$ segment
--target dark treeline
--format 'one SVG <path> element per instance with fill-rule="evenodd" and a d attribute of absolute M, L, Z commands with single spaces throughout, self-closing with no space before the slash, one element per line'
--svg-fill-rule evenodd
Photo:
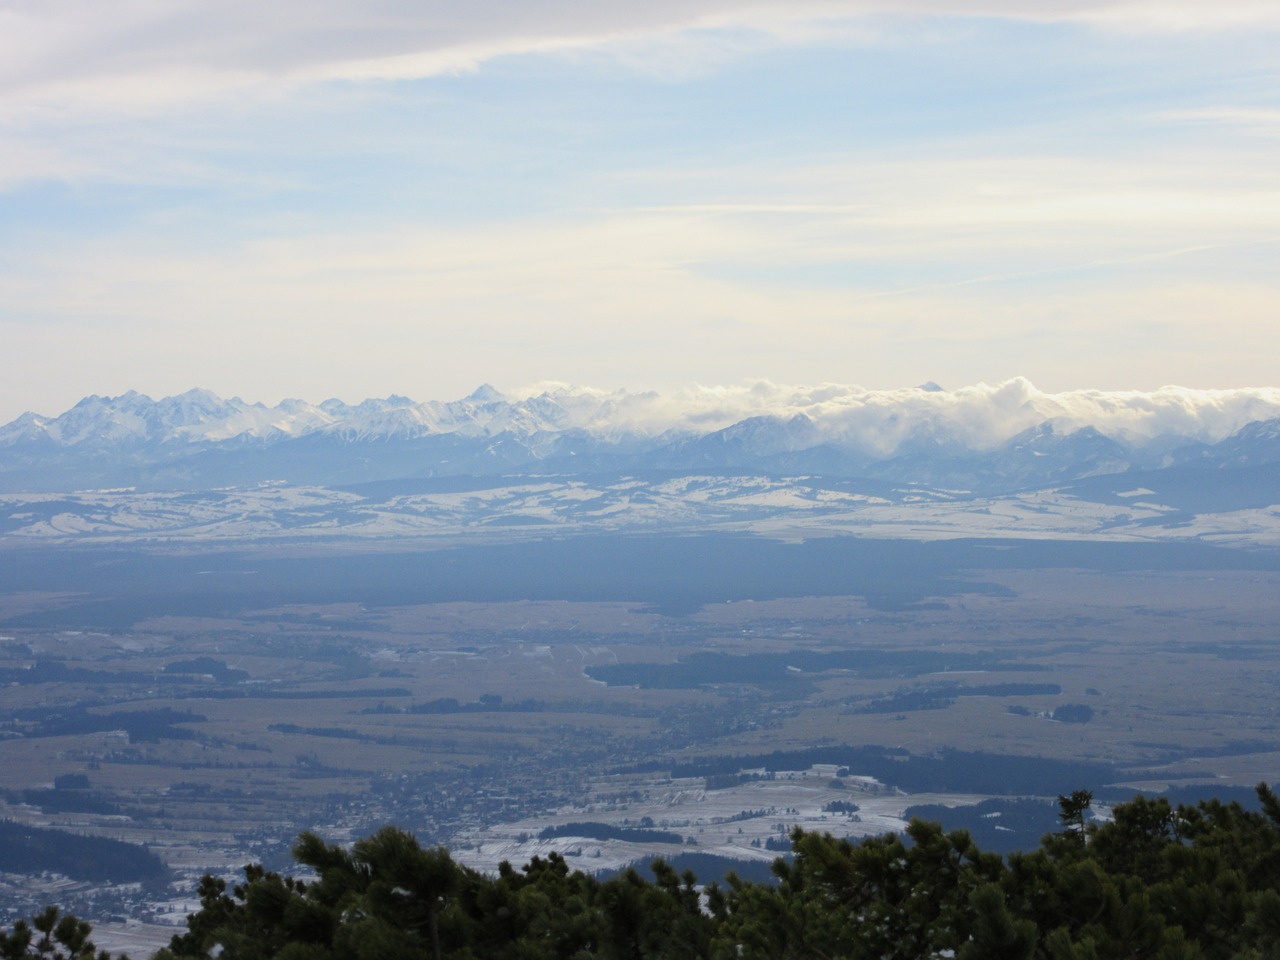
<path fill-rule="evenodd" d="M 546 840 L 563 837 L 574 837 L 601 840 L 618 840 L 639 843 L 656 843 L 679 844 L 683 843 L 683 838 L 679 833 L 638 827 L 623 827 L 597 822 L 575 822 L 544 828 L 538 835 L 539 839 Z"/>
<path fill-rule="evenodd" d="M 703 883 L 715 879 L 721 882 L 730 874 L 750 882 L 767 884 L 777 882 L 770 861 L 762 860 L 747 861 L 697 851 L 680 853 L 674 856 L 652 857 L 623 869 L 602 871 L 596 876 L 602 880 L 614 878 L 629 869 L 638 871 L 643 875 L 655 874 L 655 862 L 660 861 L 682 877 L 686 871 L 690 871 Z M 790 842 L 786 841 L 786 851 L 790 852 Z"/>
<path fill-rule="evenodd" d="M 0 872 L 33 875 L 46 871 L 57 873 L 79 880 L 124 883 L 162 880 L 168 877 L 169 871 L 161 859 L 142 846 L 105 838 L 80 835 L 60 830 L 28 826 L 7 820 L 0 820 Z"/>
<path fill-rule="evenodd" d="M 949 807 L 939 804 L 926 804 L 909 806 L 903 813 L 903 818 L 939 822 L 947 829 L 962 829 L 968 832 L 975 843 L 984 850 L 1005 854 L 1011 852 L 1033 849 L 1045 834 L 1054 830 L 1058 822 L 1057 808 L 1049 801 L 1042 799 L 1014 798 L 994 798 L 969 806 Z"/>
<path fill-rule="evenodd" d="M 944 695 L 928 690 L 918 690 L 894 694 L 888 697 L 874 700 L 860 707 L 847 710 L 852 714 L 876 714 L 910 712 L 928 710 L 945 709 L 955 704 L 955 694 Z"/>
<path fill-rule="evenodd" d="M 1280 957 L 1280 802 L 1265 785 L 1258 787 L 1260 811 L 1212 800 L 1188 806 L 1139 797 L 1116 807 L 1107 823 L 1086 819 L 1092 796 L 1085 790 L 1060 798 L 1059 829 L 1044 836 L 1038 848 L 1004 857 L 980 850 L 968 833 L 913 819 L 906 831 L 855 842 L 797 829 L 791 834 L 792 860 L 775 860 L 773 883 L 752 882 L 734 876 L 700 891 L 695 874 L 652 860 L 653 881 L 632 869 L 605 880 L 570 868 L 560 856 L 536 857 L 520 870 L 504 863 L 493 877 L 456 864 L 444 849 L 422 849 L 410 834 L 389 826 L 345 849 L 304 833 L 294 848 L 295 859 L 316 878 L 305 882 L 250 865 L 241 884 L 205 877 L 199 889 L 201 908 L 156 960 L 217 956 L 226 960 L 587 960 L 696 960 L 807 960 L 813 958 L 900 960 L 951 957 L 961 960 L 1263 960 Z M 24 924 L 12 935 L 0 934 L 0 955 L 9 960 L 40 956 Z"/>
<path fill-rule="evenodd" d="M 126 812 L 118 803 L 97 793 L 85 790 L 65 790 L 42 788 L 17 790 L 0 789 L 0 798 L 10 804 L 25 804 L 37 807 L 43 814 L 74 813 L 88 813 L 102 815 L 120 815 Z"/>
<path fill-rule="evenodd" d="M 836 745 L 774 752 L 745 759 L 740 756 L 713 757 L 674 766 L 670 775 L 677 778 L 737 775 L 746 763 L 770 771 L 806 770 L 815 765 L 827 764 L 850 769 L 911 792 L 962 792 L 999 795 L 1053 796 L 1065 780 L 1095 790 L 1116 780 L 1116 770 L 1109 764 L 945 749 L 930 757 L 913 755 L 904 749 L 875 746 Z"/>
<path fill-rule="evenodd" d="M 31 708 L 12 711 L 0 718 L 0 724 L 13 727 L 28 737 L 48 737 L 78 735 L 118 730 L 124 730 L 133 742 L 155 742 L 165 739 L 197 739 L 197 733 L 175 725 L 205 723 L 206 717 L 195 713 L 164 708 L 141 711 L 120 711 L 109 713 L 94 713 L 82 706 L 70 706 L 63 708 Z"/>

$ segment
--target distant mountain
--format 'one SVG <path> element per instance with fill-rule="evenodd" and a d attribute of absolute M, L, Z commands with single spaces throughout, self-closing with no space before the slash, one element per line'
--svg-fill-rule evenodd
<path fill-rule="evenodd" d="M 990 494 L 1060 485 L 1125 472 L 1175 469 L 1230 470 L 1280 463 L 1280 390 L 1198 391 L 1168 388 L 1148 393 L 1041 393 L 1024 379 L 947 391 L 932 383 L 903 390 L 874 391 L 838 385 L 798 388 L 762 383 L 740 388 L 701 388 L 674 394 L 607 392 L 557 386 L 527 397 L 511 397 L 486 384 L 460 400 L 419 402 L 399 395 L 359 402 L 286 400 L 272 407 L 197 390 L 156 401 L 133 391 L 116 397 L 89 396 L 56 418 L 28 413 L 0 428 L 0 491 L 31 492 L 133 487 L 142 490 L 196 490 L 280 482 L 326 486 L 419 478 L 618 474 L 630 471 L 698 472 L 850 478 Z"/>
<path fill-rule="evenodd" d="M 1280 417 L 1263 421 L 1257 421 L 1247 424 L 1238 431 L 1220 442 L 1212 445 L 1196 444 L 1179 450 L 1172 459 L 1176 463 L 1223 469 L 1254 467 L 1269 464 L 1280 463 Z"/>

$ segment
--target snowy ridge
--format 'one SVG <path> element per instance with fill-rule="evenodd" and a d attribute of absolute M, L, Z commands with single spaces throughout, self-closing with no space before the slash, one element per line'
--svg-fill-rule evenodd
<path fill-rule="evenodd" d="M 611 392 L 553 384 L 507 394 L 486 385 L 460 400 L 419 402 L 401 395 L 358 402 L 285 400 L 271 407 L 198 389 L 156 401 L 133 391 L 116 397 L 89 396 L 56 418 L 27 413 L 0 429 L 0 490 L 39 491 L 137 486 L 152 489 L 204 489 L 279 481 L 326 486 L 406 478 L 535 474 L 594 475 L 653 469 L 678 474 L 705 470 L 868 478 L 989 492 L 1021 490 L 1128 471 L 1188 467 L 1234 469 L 1280 462 L 1280 388 L 1209 391 L 1167 387 L 1151 392 L 1041 392 L 1024 379 L 947 391 L 932 384 L 893 391 L 842 385 L 796 387 L 760 382 L 739 387 L 694 387 L 668 394 Z"/>
<path fill-rule="evenodd" d="M 334 422 L 334 413 L 299 400 L 285 400 L 273 408 L 236 399 L 224 400 L 207 390 L 194 389 L 182 394 L 157 401 L 133 391 L 114 397 L 89 396 L 79 402 L 72 409 L 53 419 L 28 413 L 0 429 L 0 447 L 44 441 L 60 446 L 123 444 L 141 442 L 162 443 L 203 441 L 214 442 L 241 437 L 297 436 Z M 347 408 L 337 407 L 337 414 L 344 414 Z"/>
<path fill-rule="evenodd" d="M 42 439 L 64 446 L 140 441 L 161 442 L 297 437 L 320 431 L 354 439 L 455 433 L 466 436 L 522 435 L 576 431 L 607 441 L 629 436 L 702 436 L 729 428 L 768 429 L 771 421 L 782 421 L 807 434 L 796 440 L 838 443 L 877 457 L 891 456 L 908 444 L 933 435 L 975 450 L 991 449 L 1032 428 L 1050 422 L 1059 434 L 1088 428 L 1132 446 L 1172 437 L 1208 443 L 1220 441 L 1250 423 L 1280 418 L 1280 389 L 1195 390 L 1168 386 L 1152 392 L 1082 390 L 1058 393 L 1042 393 L 1022 377 L 995 385 L 981 384 L 948 392 L 932 385 L 876 391 L 848 385 L 784 386 L 763 381 L 737 387 L 692 387 L 671 394 L 608 392 L 555 383 L 505 395 L 486 384 L 462 400 L 418 402 L 402 396 L 365 400 L 352 406 L 332 398 L 317 405 L 291 398 L 271 407 L 198 389 L 156 401 L 132 391 L 116 397 L 89 396 L 64 414 L 52 418 L 29 413 L 0 428 L 0 447 Z"/>

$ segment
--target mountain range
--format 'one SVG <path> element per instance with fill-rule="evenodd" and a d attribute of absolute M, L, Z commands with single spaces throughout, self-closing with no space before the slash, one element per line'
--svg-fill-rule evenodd
<path fill-rule="evenodd" d="M 796 389 L 762 382 L 741 388 L 697 388 L 670 395 L 598 391 L 558 386 L 512 397 L 485 385 L 459 401 L 420 403 L 398 395 L 356 403 L 286 400 L 271 407 L 198 390 L 156 401 L 137 393 L 87 398 L 56 418 L 27 413 L 0 429 L 0 540 L 11 542 L 181 543 L 378 541 L 402 538 L 507 540 L 576 533 L 747 533 L 787 539 L 829 535 L 930 539 L 964 537 L 1068 540 L 1193 541 L 1251 547 L 1280 546 L 1280 390 L 1041 393 L 1024 380 L 945 391 L 934 384 L 884 392 L 836 385 Z"/>
<path fill-rule="evenodd" d="M 1163 470 L 1230 470 L 1280 464 L 1280 390 L 1113 392 L 1042 393 L 1024 379 L 947 391 L 933 384 L 903 390 L 873 391 L 835 385 L 801 389 L 759 383 L 742 389 L 702 388 L 675 395 L 598 391 L 558 386 L 518 398 L 485 385 L 461 400 L 419 402 L 399 396 L 348 403 L 285 400 L 271 407 L 198 390 L 156 400 L 132 391 L 116 397 L 89 396 L 56 418 L 27 413 L 0 428 L 0 492 L 45 492 L 128 487 L 148 491 L 202 490 L 276 483 L 329 487 L 378 481 L 459 477 L 618 475 L 644 471 L 668 474 L 743 472 L 771 476 L 818 476 L 921 485 L 989 496 L 1065 484 L 1091 477 Z"/>

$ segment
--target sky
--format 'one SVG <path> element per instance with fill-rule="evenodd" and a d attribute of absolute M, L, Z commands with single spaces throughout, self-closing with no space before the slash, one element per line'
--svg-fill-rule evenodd
<path fill-rule="evenodd" d="M 0 0 L 0 423 L 29 410 L 54 416 L 85 396 L 138 390 L 158 397 L 200 387 L 253 401 L 406 395 L 420 399 L 460 398 L 484 381 L 517 394 L 551 382 L 640 390 L 751 382 L 856 384 L 879 390 L 935 381 L 949 388 L 1025 377 L 1042 391 L 1280 386 L 1280 5 L 1271 0 L 875 0 L 840 2 L 537 0 L 276 0 L 269 5 L 238 0 Z"/>

